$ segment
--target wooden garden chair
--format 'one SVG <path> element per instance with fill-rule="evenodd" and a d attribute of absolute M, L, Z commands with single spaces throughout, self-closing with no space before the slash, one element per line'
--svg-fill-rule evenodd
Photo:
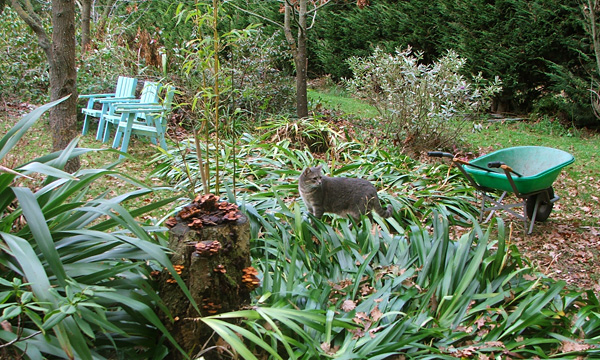
<path fill-rule="evenodd" d="M 117 149 L 120 145 L 121 152 L 127 152 L 130 139 L 132 135 L 149 137 L 153 144 L 157 145 L 166 150 L 167 146 L 165 139 L 165 135 L 167 127 L 167 116 L 171 109 L 172 105 L 175 88 L 171 86 L 166 86 L 164 99 L 161 104 L 146 104 L 142 103 L 136 104 L 117 104 L 115 107 L 115 113 L 120 114 L 120 119 L 115 136 L 112 147 Z"/>
<path fill-rule="evenodd" d="M 82 135 L 86 135 L 89 129 L 90 117 L 95 117 L 99 118 L 101 123 L 103 115 L 109 111 L 109 102 L 100 103 L 101 100 L 115 99 L 119 99 L 122 101 L 135 98 L 135 93 L 138 79 L 121 76 L 119 76 L 114 93 L 92 94 L 79 95 L 79 98 L 88 99 L 87 106 L 81 110 L 84 115 L 85 113 Z M 99 123 L 96 139 L 100 141 L 103 129 Z M 101 108 L 99 109 L 94 106 L 97 104 L 101 104 Z"/>
<path fill-rule="evenodd" d="M 101 138 L 104 143 L 109 142 L 112 127 L 117 127 L 121 120 L 121 114 L 114 113 L 117 106 L 126 105 L 133 105 L 137 106 L 142 104 L 147 105 L 160 105 L 159 92 L 161 85 L 156 82 L 145 81 L 141 95 L 139 99 L 112 99 L 100 100 L 108 105 L 108 111 L 101 116 L 99 123 L 99 133 L 102 134 Z M 140 117 L 145 119 L 146 115 L 140 112 Z"/>

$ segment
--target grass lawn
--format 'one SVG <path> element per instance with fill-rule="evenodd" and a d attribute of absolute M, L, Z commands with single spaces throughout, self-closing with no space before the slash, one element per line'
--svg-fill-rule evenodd
<path fill-rule="evenodd" d="M 52 152 L 52 144 L 50 128 L 47 122 L 47 115 L 43 115 L 20 141 L 15 150 L 10 152 L 1 160 L 0 165 L 11 168 L 15 168 L 41 156 Z M 157 151 L 151 144 L 133 138 L 129 151 L 131 158 L 117 165 L 114 169 L 122 172 L 149 186 L 158 186 L 165 185 L 162 180 L 148 176 L 152 169 L 147 162 Z M 138 188 L 119 177 L 102 177 L 93 183 L 87 194 L 88 200 L 105 193 L 107 197 L 112 197 Z M 5 134 L 12 126 L 18 122 L 23 115 L 36 107 L 31 104 L 8 103 L 4 111 L 0 110 L 0 134 Z M 103 151 L 86 154 L 80 157 L 81 169 L 94 169 L 107 167 L 118 160 L 118 154 L 110 151 Z M 105 144 L 95 139 L 96 127 L 93 123 L 88 134 L 80 137 L 78 145 L 83 148 L 100 149 L 110 149 L 110 143 Z M 144 197 L 131 200 L 133 207 L 138 207 L 145 202 L 157 200 L 167 193 L 154 193 L 149 197 Z M 22 179 L 22 185 L 38 188 L 42 180 L 34 176 L 34 181 Z M 148 216 L 160 218 L 166 215 L 173 209 L 163 209 Z M 123 204 L 128 207 L 128 201 Z"/>

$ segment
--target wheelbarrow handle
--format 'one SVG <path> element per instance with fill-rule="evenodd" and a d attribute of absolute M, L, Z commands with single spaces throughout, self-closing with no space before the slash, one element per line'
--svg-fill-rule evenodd
<path fill-rule="evenodd" d="M 436 151 L 431 151 L 426 154 L 431 157 L 441 157 L 454 158 L 454 155 L 446 152 Z"/>
<path fill-rule="evenodd" d="M 519 173 L 515 171 L 509 166 L 504 163 L 505 162 L 497 161 L 492 161 L 494 162 L 490 162 L 486 165 L 490 168 L 500 168 L 506 171 L 513 173 L 519 177 L 521 177 L 523 176 Z"/>
<path fill-rule="evenodd" d="M 462 165 L 466 165 L 472 167 L 489 172 L 491 172 L 491 170 L 485 168 L 468 162 L 455 157 L 453 159 L 454 164 L 455 163 L 457 163 Z"/>
<path fill-rule="evenodd" d="M 489 172 L 492 170 L 490 170 L 485 168 L 477 165 L 472 164 L 457 157 L 450 153 L 437 151 L 431 151 L 427 153 L 430 157 L 444 157 L 451 158 L 454 163 L 461 165 L 466 165 L 482 170 Z"/>

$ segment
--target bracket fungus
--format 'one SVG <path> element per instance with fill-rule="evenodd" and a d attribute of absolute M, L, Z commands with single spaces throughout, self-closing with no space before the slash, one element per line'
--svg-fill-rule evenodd
<path fill-rule="evenodd" d="M 216 240 L 212 241 L 201 241 L 195 244 L 195 248 L 194 255 L 199 256 L 212 256 L 218 254 L 222 247 L 220 242 Z"/>
<path fill-rule="evenodd" d="M 229 203 L 226 201 L 222 201 L 214 194 L 198 195 L 190 204 L 186 206 L 174 217 L 169 218 L 165 223 L 168 227 L 174 227 L 180 221 L 185 222 L 191 229 L 200 229 L 206 226 L 222 224 L 228 222 L 234 222 L 243 217 L 237 205 Z"/>
<path fill-rule="evenodd" d="M 241 271 L 243 272 L 242 281 L 249 290 L 252 290 L 256 288 L 260 285 L 260 280 L 257 276 L 258 272 L 255 268 L 250 266 L 250 267 L 245 268 Z"/>
<path fill-rule="evenodd" d="M 203 305 L 203 309 L 207 311 L 208 314 L 213 315 L 217 313 L 220 310 L 222 306 L 220 304 L 216 304 L 212 302 L 208 302 L 207 304 Z"/>
<path fill-rule="evenodd" d="M 216 266 L 213 270 L 215 272 L 226 273 L 226 270 L 224 266 L 220 264 Z"/>
<path fill-rule="evenodd" d="M 183 270 L 186 267 L 183 265 L 173 265 L 174 269 L 178 275 L 181 275 Z M 174 278 L 171 277 L 166 280 L 167 283 L 173 284 L 177 282 Z"/>

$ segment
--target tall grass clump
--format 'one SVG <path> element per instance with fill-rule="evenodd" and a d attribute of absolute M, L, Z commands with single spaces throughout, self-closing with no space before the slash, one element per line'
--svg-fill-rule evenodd
<path fill-rule="evenodd" d="M 76 148 L 76 139 L 67 149 L 47 155 L 13 168 L 0 167 L 0 282 L 0 358 L 40 358 L 89 359 L 119 357 L 161 358 L 166 353 L 165 340 L 176 344 L 154 311 L 161 303 L 150 280 L 152 271 L 167 268 L 178 278 L 163 246 L 162 234 L 165 229 L 151 222 L 139 222 L 138 217 L 171 203 L 173 199 L 158 200 L 141 207 L 127 208 L 123 202 L 150 194 L 159 189 L 150 188 L 133 178 L 113 169 L 116 164 L 97 169 L 83 169 L 70 175 L 62 170 L 68 159 L 98 150 Z M 26 115 L 0 139 L 0 163 L 42 114 L 57 102 L 39 108 Z M 101 177 L 115 177 L 140 189 L 110 198 L 106 192 L 92 198 L 88 191 Z M 34 177 L 42 182 L 28 187 L 24 177 Z"/>
<path fill-rule="evenodd" d="M 499 77 L 489 82 L 478 75 L 469 79 L 461 74 L 466 60 L 451 51 L 428 66 L 422 63 L 422 53 L 413 53 L 410 47 L 404 50 L 399 49 L 393 54 L 388 54 L 378 47 L 370 57 L 354 57 L 347 60 L 354 76 L 346 82 L 349 91 L 364 99 L 377 108 L 380 116 L 383 136 L 400 148 L 412 154 L 420 154 L 423 150 L 440 149 L 450 149 L 456 144 L 462 131 L 469 130 L 473 119 L 490 107 L 493 96 L 501 90 Z"/>
<path fill-rule="evenodd" d="M 475 224 L 471 230 L 454 239 L 450 235 L 450 223 L 446 217 L 434 211 L 429 218 L 430 229 L 421 225 L 401 226 L 396 222 L 375 218 L 380 230 L 375 230 L 365 217 L 360 225 L 349 229 L 347 220 L 328 222 L 303 217 L 300 206 L 294 205 L 273 211 L 272 207 L 263 202 L 245 204 L 245 211 L 250 215 L 253 241 L 253 264 L 262 274 L 262 287 L 256 291 L 257 305 L 263 308 L 305 311 L 309 314 L 320 314 L 326 318 L 326 326 L 319 328 L 312 321 L 303 326 L 279 327 L 280 336 L 292 345 L 294 359 L 326 358 L 345 359 L 355 358 L 384 359 L 398 357 L 410 359 L 494 358 L 507 356 L 523 358 L 557 356 L 563 358 L 576 358 L 583 354 L 597 354 L 600 306 L 594 293 L 581 294 L 565 291 L 563 282 L 556 282 L 537 273 L 521 258 L 517 248 L 511 244 L 505 224 L 497 218 L 485 229 Z M 247 326 L 259 334 L 271 333 L 261 322 L 248 322 Z M 591 324 L 580 316 L 593 319 Z M 345 324 L 336 326 L 334 320 Z"/>

